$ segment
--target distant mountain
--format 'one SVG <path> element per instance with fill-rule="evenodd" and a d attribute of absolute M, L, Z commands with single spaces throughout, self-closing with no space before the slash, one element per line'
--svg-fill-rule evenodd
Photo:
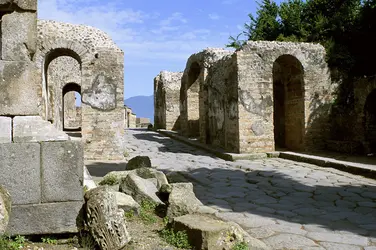
<path fill-rule="evenodd" d="M 131 97 L 125 100 L 124 102 L 126 106 L 130 107 L 137 117 L 142 117 L 149 118 L 152 124 L 153 123 L 154 125 L 154 96 L 152 95 L 150 96 L 137 96 Z"/>

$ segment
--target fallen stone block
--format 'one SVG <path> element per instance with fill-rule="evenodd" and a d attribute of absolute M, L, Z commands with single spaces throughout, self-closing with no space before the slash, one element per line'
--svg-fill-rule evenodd
<path fill-rule="evenodd" d="M 42 176 L 42 202 L 45 203 L 72 201 L 83 201 L 83 170 L 84 166 L 83 159 L 83 147 L 81 141 L 66 141 L 64 142 L 41 142 L 41 160 L 42 164 L 41 168 Z"/>
<path fill-rule="evenodd" d="M 11 143 L 12 141 L 12 119 L 9 117 L 0 117 L 0 143 Z"/>
<path fill-rule="evenodd" d="M 37 9 L 37 0 L 0 0 L 0 5 L 4 5 L 9 4 L 18 6 L 20 9 L 25 10 L 29 10 L 36 11 Z"/>
<path fill-rule="evenodd" d="M 225 222 L 211 216 L 194 214 L 190 214 L 175 218 L 173 219 L 172 228 L 176 231 L 184 231 L 187 233 L 189 242 L 195 249 L 216 250 L 220 249 L 225 250 L 232 250 L 236 244 L 244 242 L 248 245 L 249 249 L 256 250 L 264 250 L 269 249 L 266 244 L 257 239 L 253 238 L 238 225 L 235 223 Z"/>
<path fill-rule="evenodd" d="M 116 201 L 119 208 L 124 210 L 124 212 L 127 212 L 132 211 L 136 214 L 138 215 L 140 211 L 140 206 L 132 197 L 132 196 L 119 192 L 114 192 L 116 196 Z"/>
<path fill-rule="evenodd" d="M 131 173 L 134 171 L 112 171 L 105 175 L 102 180 L 99 184 L 100 185 L 115 185 L 120 183 L 121 179 L 127 177 L 129 173 Z"/>
<path fill-rule="evenodd" d="M 200 200 L 197 199 L 193 191 L 193 183 L 174 183 L 170 185 L 172 186 L 172 190 L 169 196 L 168 202 L 167 215 L 169 218 L 173 218 L 181 216 L 188 214 L 192 214 L 198 211 L 199 207 L 203 206 Z"/>
<path fill-rule="evenodd" d="M 142 167 L 144 168 L 139 168 L 134 170 L 137 175 L 145 179 L 152 178 L 153 178 L 157 179 L 157 183 L 156 185 L 157 189 L 160 189 L 161 186 L 165 184 L 168 184 L 168 181 L 164 173 L 155 169 Z"/>
<path fill-rule="evenodd" d="M 80 243 L 85 249 L 100 249 L 104 250 L 117 249 L 123 249 L 131 239 L 126 227 L 126 223 L 123 210 L 118 208 L 116 200 L 116 194 L 107 187 L 99 187 L 86 192 L 85 197 L 85 203 L 84 208 L 81 212 L 78 222 L 79 237 Z"/>
<path fill-rule="evenodd" d="M 57 130 L 50 122 L 44 120 L 39 116 L 18 116 L 13 118 L 13 141 L 17 143 L 26 142 L 32 142 L 55 141 L 65 141 L 69 140 L 69 136 L 62 131 Z"/>
<path fill-rule="evenodd" d="M 157 204 L 163 204 L 163 203 L 159 198 L 156 193 L 158 192 L 158 190 L 155 185 L 151 182 L 147 180 L 140 177 L 133 173 L 132 173 L 127 176 L 127 177 L 122 179 L 120 185 L 119 190 L 122 192 L 132 196 L 138 203 L 140 203 L 144 200 L 147 200 L 153 202 Z"/>
<path fill-rule="evenodd" d="M 29 205 L 20 205 L 12 206 L 10 221 L 8 225 L 7 232 L 10 235 L 34 235 L 53 234 L 76 233 L 77 231 L 76 220 L 80 210 L 82 208 L 83 202 L 62 202 L 60 203 L 49 203 Z"/>
<path fill-rule="evenodd" d="M 126 169 L 124 170 L 132 170 L 140 168 L 152 168 L 151 162 L 149 157 L 147 156 L 137 156 L 129 160 L 126 166 Z"/>
<path fill-rule="evenodd" d="M 11 196 L 13 205 L 41 203 L 41 181 L 40 162 L 41 152 L 39 143 L 5 143 L 0 145 L 0 184 L 4 186 L 7 189 Z"/>
<path fill-rule="evenodd" d="M 171 172 L 166 174 L 166 177 L 169 183 L 189 183 L 190 181 L 182 174 L 178 172 Z"/>

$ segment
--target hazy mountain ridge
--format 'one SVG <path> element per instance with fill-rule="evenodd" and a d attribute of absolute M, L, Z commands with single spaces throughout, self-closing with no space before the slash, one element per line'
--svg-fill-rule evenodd
<path fill-rule="evenodd" d="M 152 95 L 150 96 L 137 96 L 131 97 L 127 99 L 124 101 L 125 105 L 131 108 L 134 114 L 135 112 L 136 116 L 137 117 L 145 117 L 150 119 L 151 123 L 154 123 L 154 96 Z"/>

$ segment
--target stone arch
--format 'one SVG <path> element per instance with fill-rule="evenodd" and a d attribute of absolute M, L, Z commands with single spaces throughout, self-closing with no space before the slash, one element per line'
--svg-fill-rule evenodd
<path fill-rule="evenodd" d="M 47 72 L 49 64 L 55 59 L 62 56 L 68 56 L 73 58 L 79 62 L 80 66 L 81 74 L 83 69 L 87 69 L 91 62 L 95 57 L 89 53 L 89 49 L 85 46 L 85 43 L 70 40 L 59 38 L 60 39 L 45 40 L 41 41 L 40 48 L 36 56 L 36 61 L 37 65 L 40 65 L 42 72 L 42 88 L 43 110 L 43 114 L 42 114 L 45 119 L 49 119 L 49 113 L 48 108 L 49 104 L 48 89 L 48 85 Z"/>
<path fill-rule="evenodd" d="M 291 150 L 304 150 L 305 118 L 305 102 L 304 69 L 302 64 L 296 57 L 289 54 L 285 54 L 278 57 L 273 64 L 273 110 L 274 138 L 276 147 L 285 148 Z"/>
<path fill-rule="evenodd" d="M 65 84 L 63 88 L 62 89 L 62 116 L 61 114 L 62 121 L 63 131 L 70 131 L 74 130 L 77 131 L 81 131 L 81 117 L 79 118 L 77 117 L 81 116 L 81 112 L 78 112 L 79 109 L 76 108 L 75 101 L 75 95 L 71 95 L 67 96 L 67 94 L 71 93 L 75 94 L 77 92 L 81 97 L 81 87 L 79 84 L 72 82 Z M 67 123 L 66 119 L 67 117 L 71 117 L 68 121 L 74 120 L 78 120 L 70 123 L 78 124 L 73 126 L 68 126 Z M 69 97 L 74 97 L 70 100 L 65 100 Z M 69 102 L 73 102 L 74 103 L 69 103 Z"/>
<path fill-rule="evenodd" d="M 364 129 L 365 141 L 368 148 L 367 149 L 368 153 L 376 153 L 376 89 L 375 89 L 367 96 L 366 101 L 364 107 Z"/>

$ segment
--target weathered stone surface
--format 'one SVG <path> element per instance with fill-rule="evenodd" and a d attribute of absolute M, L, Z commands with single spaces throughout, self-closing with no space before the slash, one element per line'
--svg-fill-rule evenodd
<path fill-rule="evenodd" d="M 168 217 L 172 218 L 194 213 L 203 205 L 200 200 L 197 199 L 193 191 L 193 187 L 192 183 L 173 183 L 172 186 L 172 190 L 169 196 L 167 214 Z"/>
<path fill-rule="evenodd" d="M 154 79 L 154 98 L 155 102 L 154 111 L 154 127 L 157 129 L 161 129 L 172 130 L 176 131 L 180 129 L 180 119 L 179 121 L 180 113 L 179 100 L 180 94 L 181 80 L 183 73 L 181 72 L 173 72 L 161 71 L 159 75 Z"/>
<path fill-rule="evenodd" d="M 42 202 L 55 202 L 78 201 L 83 201 L 83 171 L 84 167 L 83 158 L 83 149 L 81 141 L 66 141 L 64 142 L 41 142 L 41 158 L 42 166 L 41 170 L 42 174 Z"/>
<path fill-rule="evenodd" d="M 132 196 L 138 203 L 140 203 L 144 200 L 147 200 L 153 202 L 157 204 L 163 204 L 163 203 L 158 197 L 156 194 L 158 190 L 155 185 L 151 182 L 136 175 L 132 173 L 127 176 L 127 177 L 122 179 L 120 184 L 119 191 L 120 191 L 127 194 Z"/>
<path fill-rule="evenodd" d="M 131 239 L 126 227 L 126 222 L 124 216 L 124 211 L 118 208 L 116 201 L 116 195 L 107 187 L 99 187 L 88 191 L 85 195 L 85 205 L 78 221 L 78 227 L 80 239 L 80 243 L 85 247 L 89 249 L 97 249 L 94 247 L 99 247 L 99 249 L 107 250 L 112 249 L 122 249 Z"/>
<path fill-rule="evenodd" d="M 269 249 L 264 243 L 250 236 L 238 225 L 234 223 L 228 223 L 208 216 L 200 215 L 186 215 L 180 217 L 174 218 L 172 227 L 178 231 L 186 231 L 191 245 L 198 249 L 216 250 L 219 249 L 229 250 L 233 248 L 236 243 L 245 242 L 247 243 L 249 248 L 257 250 L 265 249 Z"/>
<path fill-rule="evenodd" d="M 132 211 L 136 213 L 137 214 L 139 214 L 140 209 L 140 205 L 132 198 L 132 196 L 119 192 L 115 192 L 117 204 L 119 208 L 124 210 L 125 212 Z"/>
<path fill-rule="evenodd" d="M 116 108 L 116 86 L 112 83 L 112 79 L 101 73 L 94 80 L 90 89 L 83 91 L 82 96 L 82 102 L 89 105 L 93 108 L 105 111 L 112 110 Z"/>
<path fill-rule="evenodd" d="M 41 80 L 41 73 L 34 64 L 26 62 L 18 62 L 0 61 L 0 115 L 39 115 L 40 113 L 39 105 L 40 101 L 39 93 L 41 90 L 40 78 Z"/>
<path fill-rule="evenodd" d="M 5 232 L 7 228 L 9 221 L 9 217 L 11 213 L 11 198 L 9 193 L 5 188 L 0 185 L 0 235 L 3 235 Z"/>
<path fill-rule="evenodd" d="M 17 116 L 13 118 L 13 141 L 18 143 L 23 142 L 29 142 L 52 141 L 67 141 L 69 138 L 69 136 L 63 132 L 58 130 L 49 122 L 44 120 L 39 116 Z"/>
<path fill-rule="evenodd" d="M 8 5 L 6 4 L 16 5 L 20 8 L 24 10 L 31 10 L 36 11 L 37 9 L 37 0 L 0 0 L 0 5 Z"/>
<path fill-rule="evenodd" d="M 168 184 L 168 181 L 164 173 L 160 171 L 150 168 L 142 167 L 144 168 L 139 168 L 135 170 L 135 173 L 139 176 L 146 179 L 149 178 L 154 178 L 157 180 L 157 184 L 156 185 L 157 189 L 160 189 L 161 186 L 165 184 Z"/>
<path fill-rule="evenodd" d="M 37 16 L 36 12 L 16 12 L 16 11 L 9 14 L 3 15 L 1 24 L 2 32 L 2 60 L 11 61 L 31 61 L 36 51 L 37 33 Z"/>
<path fill-rule="evenodd" d="M 11 143 L 12 139 L 12 119 L 9 117 L 0 117 L 0 143 Z"/>
<path fill-rule="evenodd" d="M 266 239 L 265 242 L 273 249 L 290 249 L 294 248 L 296 249 L 300 249 L 308 247 L 318 247 L 319 245 L 317 244 L 312 240 L 300 235 L 290 234 L 281 234 L 273 236 L 272 236 Z"/>
<path fill-rule="evenodd" d="M 126 170 L 133 170 L 139 168 L 150 168 L 152 167 L 150 159 L 148 156 L 137 156 L 129 160 L 126 166 Z"/>
<path fill-rule="evenodd" d="M 122 178 L 128 177 L 126 176 L 131 173 L 135 171 L 112 171 L 110 172 L 104 176 L 100 184 L 103 185 L 107 184 L 108 185 L 112 183 L 115 184 L 119 184 Z"/>
<path fill-rule="evenodd" d="M 40 148 L 40 144 L 36 143 L 10 143 L 8 144 L 0 144 L 0 184 L 4 186 L 7 189 L 11 196 L 13 205 L 39 203 L 41 202 L 41 189 L 40 156 L 41 155 Z"/>
<path fill-rule="evenodd" d="M 83 203 L 81 202 L 63 202 L 61 203 L 51 203 L 27 205 L 21 205 L 13 206 L 9 224 L 8 226 L 7 233 L 11 235 L 30 235 L 76 233 L 77 231 L 76 220 Z"/>
<path fill-rule="evenodd" d="M 174 172 L 176 171 L 168 173 L 167 172 L 166 177 L 169 183 L 178 183 L 189 182 L 185 176 L 178 172 Z"/>

